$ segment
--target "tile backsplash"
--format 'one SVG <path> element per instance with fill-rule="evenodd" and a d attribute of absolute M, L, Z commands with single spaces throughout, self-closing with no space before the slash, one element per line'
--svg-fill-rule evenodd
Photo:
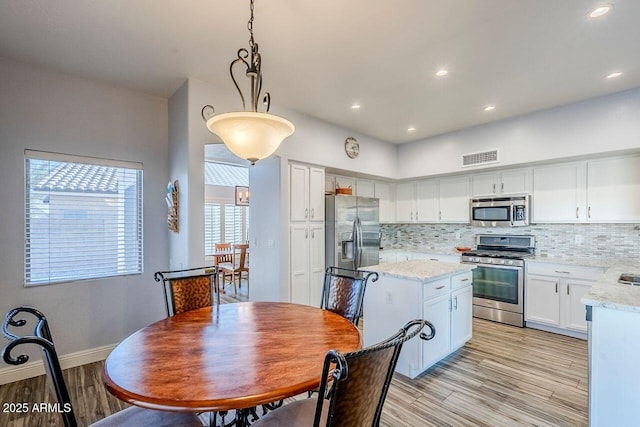
<path fill-rule="evenodd" d="M 544 257 L 567 257 L 590 258 L 617 257 L 640 260 L 640 224 L 540 224 L 515 228 L 483 228 L 460 224 L 381 224 L 382 246 L 387 249 L 402 248 L 413 248 L 423 250 L 432 250 L 442 253 L 454 252 L 454 246 L 466 246 L 475 247 L 475 234 L 519 234 L 534 235 L 536 239 L 536 255 Z"/>

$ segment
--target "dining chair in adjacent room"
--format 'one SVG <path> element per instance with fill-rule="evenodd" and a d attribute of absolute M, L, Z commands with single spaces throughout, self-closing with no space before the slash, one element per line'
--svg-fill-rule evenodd
<path fill-rule="evenodd" d="M 9 365 L 21 365 L 27 363 L 30 357 L 26 354 L 11 354 L 14 350 L 32 345 L 39 346 L 42 352 L 45 370 L 54 395 L 59 405 L 59 412 L 65 427 L 76 427 L 78 424 L 57 354 L 47 320 L 41 312 L 31 307 L 18 307 L 9 311 L 3 323 L 2 328 L 4 334 L 10 341 L 2 351 L 2 359 Z M 105 418 L 91 425 L 95 427 L 146 426 L 203 426 L 196 414 L 159 411 L 132 406 Z M 22 327 L 31 323 L 35 324 L 32 334 L 20 336 L 13 334 L 10 330 Z"/>
<path fill-rule="evenodd" d="M 208 266 L 180 270 L 166 271 L 159 271 L 154 274 L 155 281 L 162 282 L 167 316 L 172 316 L 179 313 L 204 307 L 213 305 L 215 300 L 215 304 L 220 304 L 219 286 L 218 279 L 218 266 Z"/>
<path fill-rule="evenodd" d="M 325 357 L 321 375 L 321 382 L 317 399 L 303 399 L 284 405 L 280 408 L 268 413 L 251 426 L 256 427 L 268 427 L 301 425 L 328 426 L 334 425 L 347 426 L 379 426 L 381 413 L 395 368 L 403 343 L 419 334 L 422 340 L 431 340 L 436 332 L 431 322 L 416 319 L 403 326 L 396 334 L 377 344 L 360 350 L 344 354 L 334 350 L 329 351 Z M 429 333 L 419 333 L 425 326 L 430 329 Z"/>
<path fill-rule="evenodd" d="M 369 281 L 374 282 L 378 280 L 378 273 L 358 270 L 353 270 L 335 267 L 328 267 L 325 272 L 320 308 L 326 309 L 341 315 L 357 325 L 362 314 L 362 310 L 366 288 Z"/>
<path fill-rule="evenodd" d="M 234 249 L 233 261 L 230 263 L 222 263 L 218 265 L 223 278 L 223 284 L 226 277 L 229 275 L 234 286 L 234 294 L 237 294 L 237 288 L 241 287 L 241 283 L 244 273 L 247 283 L 247 291 L 248 293 L 249 281 L 248 250 L 249 245 L 247 244 L 235 244 Z M 237 286 L 236 288 L 236 277 L 237 279 Z"/>

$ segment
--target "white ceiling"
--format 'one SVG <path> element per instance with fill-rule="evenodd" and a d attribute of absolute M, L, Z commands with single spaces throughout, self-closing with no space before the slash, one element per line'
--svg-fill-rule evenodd
<path fill-rule="evenodd" d="M 588 11 L 602 2 L 591 0 L 334 0 L 312 1 L 288 0 L 256 0 L 254 30 L 263 58 L 264 89 L 272 93 L 272 107 L 286 107 L 396 144 L 640 86 L 640 0 L 608 0 L 614 7 L 610 13 L 596 20 L 587 18 Z M 248 47 L 249 0 L 0 0 L 0 56 L 15 59 L 169 98 L 188 76 L 232 88 L 227 68 L 240 47 Z M 604 76 L 617 69 L 624 73 L 620 78 L 607 80 Z M 450 72 L 445 78 L 435 78 L 435 72 L 445 66 Z M 487 104 L 497 105 L 493 112 L 483 111 Z M 359 111 L 350 110 L 353 102 L 363 105 Z M 415 125 L 416 131 L 408 134 L 407 127 Z"/>

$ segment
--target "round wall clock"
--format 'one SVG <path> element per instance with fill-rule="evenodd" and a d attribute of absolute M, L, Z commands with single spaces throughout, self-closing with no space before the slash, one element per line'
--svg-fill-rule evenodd
<path fill-rule="evenodd" d="M 348 137 L 345 141 L 345 151 L 348 157 L 353 159 L 357 157 L 359 153 L 359 144 L 356 139 L 352 137 Z"/>

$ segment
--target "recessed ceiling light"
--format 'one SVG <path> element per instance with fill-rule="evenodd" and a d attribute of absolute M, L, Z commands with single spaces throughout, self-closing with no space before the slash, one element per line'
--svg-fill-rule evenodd
<path fill-rule="evenodd" d="M 361 105 L 357 103 L 355 103 L 351 105 L 351 109 L 356 110 L 360 109 L 361 107 Z"/>
<path fill-rule="evenodd" d="M 410 127 L 406 130 L 409 132 L 413 132 L 417 129 L 414 127 Z"/>
<path fill-rule="evenodd" d="M 589 15 L 590 18 L 597 18 L 602 16 L 606 14 L 611 10 L 613 6 L 610 4 L 604 4 L 597 7 L 590 12 Z"/>
<path fill-rule="evenodd" d="M 491 111 L 495 110 L 496 107 L 493 105 L 489 105 L 484 108 L 484 111 Z"/>
<path fill-rule="evenodd" d="M 441 69 L 436 72 L 436 76 L 441 77 L 446 76 L 448 74 L 448 70 L 444 69 Z"/>
<path fill-rule="evenodd" d="M 622 75 L 622 72 L 612 72 L 605 77 L 608 79 L 613 79 L 618 77 Z"/>

